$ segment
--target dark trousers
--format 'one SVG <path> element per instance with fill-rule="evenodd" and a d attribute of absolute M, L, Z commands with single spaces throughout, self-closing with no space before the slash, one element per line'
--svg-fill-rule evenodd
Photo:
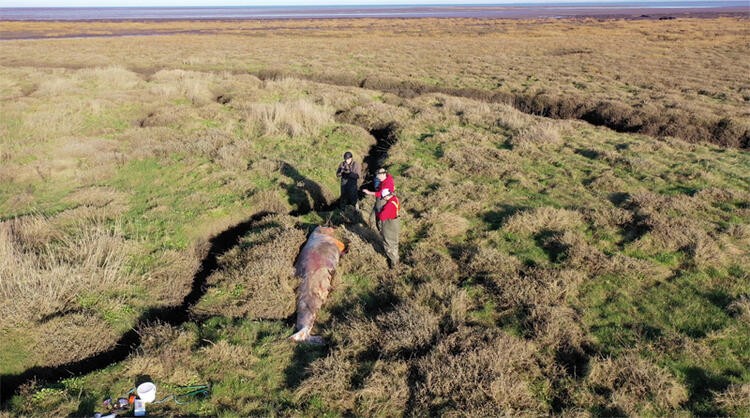
<path fill-rule="evenodd" d="M 356 180 L 346 179 L 341 181 L 341 186 L 340 190 L 341 194 L 340 201 L 341 205 L 356 205 L 358 198 L 358 189 Z"/>

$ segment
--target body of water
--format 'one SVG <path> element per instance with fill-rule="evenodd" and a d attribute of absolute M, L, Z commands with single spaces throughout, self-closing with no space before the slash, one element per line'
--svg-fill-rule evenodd
<path fill-rule="evenodd" d="M 737 1 L 692 1 L 599 3 L 594 2 L 560 3 L 550 5 L 532 4 L 474 5 L 364 6 L 299 6 L 217 7 L 170 7 L 42 8 L 0 8 L 0 20 L 133 20 L 156 19 L 215 19 L 219 20 L 244 19 L 298 19 L 321 18 L 408 18 L 431 17 L 449 18 L 454 17 L 495 18 L 554 17 L 616 15 L 679 12 L 684 13 L 714 11 L 741 12 L 750 10 L 749 0 Z"/>

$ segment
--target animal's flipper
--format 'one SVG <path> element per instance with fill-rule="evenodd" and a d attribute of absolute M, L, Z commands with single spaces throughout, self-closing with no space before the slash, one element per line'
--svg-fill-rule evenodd
<path fill-rule="evenodd" d="M 324 345 L 325 343 L 323 337 L 316 335 L 310 335 L 308 339 L 308 340 L 304 342 L 308 344 L 319 345 Z"/>
<path fill-rule="evenodd" d="M 310 327 L 305 327 L 300 330 L 291 336 L 290 339 L 298 343 L 303 343 L 319 345 L 325 344 L 323 338 L 319 336 L 310 335 L 311 329 Z"/>
<path fill-rule="evenodd" d="M 304 327 L 294 334 L 288 338 L 296 342 L 302 342 L 306 340 L 310 337 L 310 328 L 308 327 Z"/>

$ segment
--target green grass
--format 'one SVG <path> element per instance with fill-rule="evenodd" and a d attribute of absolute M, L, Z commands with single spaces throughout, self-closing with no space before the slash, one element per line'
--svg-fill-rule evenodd
<path fill-rule="evenodd" d="M 144 240 L 154 250 L 176 249 L 180 250 L 185 249 L 189 243 L 189 230 L 199 222 L 215 217 L 220 217 L 225 210 L 235 206 L 241 202 L 243 197 L 237 190 L 233 190 L 225 185 L 220 171 L 204 161 L 186 161 L 176 159 L 166 163 L 155 159 L 133 161 L 118 171 L 117 175 L 109 182 L 111 186 L 130 195 L 130 209 L 122 219 L 124 232 L 128 238 Z"/>
<path fill-rule="evenodd" d="M 750 328 L 740 319 L 727 315 L 726 307 L 734 296 L 729 292 L 715 288 L 713 282 L 716 278 L 705 272 L 687 272 L 671 280 L 652 284 L 641 282 L 635 277 L 602 277 L 585 285 L 582 290 L 581 305 L 587 327 L 591 330 L 598 351 L 608 355 L 616 355 L 637 346 L 649 357 L 664 365 L 688 387 L 691 393 L 687 408 L 700 415 L 714 415 L 723 413 L 711 400 L 711 391 L 722 391 L 731 383 L 747 382 L 750 375 L 746 366 L 750 360 Z M 688 341 L 707 348 L 705 353 L 695 352 L 690 345 L 673 344 L 667 341 Z M 739 286 L 748 284 L 746 279 Z"/>
<path fill-rule="evenodd" d="M 33 362 L 33 353 L 30 351 L 33 340 L 21 330 L 5 329 L 0 331 L 0 353 L 3 353 L 0 357 L 0 373 L 5 374 L 19 373 L 29 366 L 30 360 Z"/>
<path fill-rule="evenodd" d="M 289 344 L 294 317 L 285 313 L 261 320 L 228 312 L 251 298 L 251 283 L 262 274 L 248 270 L 240 283 L 225 279 L 255 261 L 242 258 L 261 244 L 267 253 L 300 237 L 316 224 L 346 222 L 348 213 L 312 211 L 248 230 L 228 256 L 219 254 L 217 276 L 210 276 L 192 322 L 170 327 L 146 326 L 144 344 L 128 358 L 105 369 L 59 382 L 43 382 L 11 400 L 7 409 L 16 414 L 92 415 L 106 396 L 120 397 L 133 387 L 135 375 L 153 373 L 161 396 L 178 392 L 183 384 L 211 383 L 212 396 L 180 404 L 169 402 L 149 406 L 150 415 L 265 416 L 421 415 L 436 412 L 483 415 L 487 404 L 499 412 L 545 415 L 590 411 L 604 415 L 624 413 L 616 387 L 593 390 L 586 365 L 600 358 L 637 354 L 689 392 L 681 405 L 657 406 L 658 393 L 645 393 L 642 413 L 725 415 L 713 393 L 750 381 L 750 329 L 729 306 L 748 293 L 750 278 L 745 236 L 749 178 L 742 168 L 750 165 L 748 153 L 617 133 L 577 123 L 552 123 L 562 139 L 549 144 L 510 145 L 519 133 L 492 120 L 456 127 L 456 115 L 416 99 L 399 102 L 383 94 L 307 83 L 292 94 L 270 82 L 246 101 L 253 104 L 291 100 L 298 95 L 316 103 L 326 94 L 356 106 L 377 102 L 379 111 L 411 110 L 393 118 L 403 128 L 387 159 L 405 203 L 401 236 L 403 271 L 391 274 L 378 267 L 386 264 L 366 235 L 357 237 L 355 251 L 344 256 L 334 290 L 319 316 L 316 330 L 330 342 L 324 347 Z M 297 136 L 251 132 L 240 105 L 197 104 L 183 98 L 144 96 L 83 118 L 85 133 L 117 140 L 125 157 L 103 178 L 92 182 L 124 197 L 123 208 L 106 225 L 117 225 L 133 249 L 127 261 L 127 287 L 78 293 L 74 305 L 123 334 L 157 304 L 151 299 L 152 273 L 167 271 L 171 293 L 190 289 L 195 267 L 206 256 L 200 244 L 256 212 L 262 203 L 286 213 L 321 197 L 329 203 L 339 195 L 334 172 L 344 150 L 351 150 L 359 160 L 366 155 L 374 139 L 341 122 L 324 123 L 315 133 Z M 54 218 L 74 206 L 64 198 L 91 185 L 71 176 L 0 184 L 0 200 L 28 191 L 34 201 L 14 209 L 0 202 L 2 220 L 33 212 Z M 726 258 L 699 263 L 691 247 L 659 248 L 658 228 L 631 235 L 635 215 L 680 226 L 678 220 L 691 219 Z M 500 335 L 530 351 L 528 363 L 506 366 L 507 347 L 492 348 L 503 356 L 494 367 L 457 360 L 458 373 L 429 375 L 428 361 L 470 351 Z M 2 373 L 18 373 L 37 363 L 28 345 L 33 338 L 14 328 L 1 330 Z M 133 122 L 143 116 L 149 103 L 190 109 L 197 115 L 142 134 Z M 528 383 L 535 404 L 500 410 L 495 390 L 503 385 L 501 378 Z M 666 207 L 633 209 L 624 202 L 643 194 L 664 199 Z M 472 405 L 460 395 L 431 399 L 441 386 L 472 387 Z M 576 217 L 570 224 L 546 228 L 541 208 Z M 471 269 L 482 249 L 503 258 L 486 261 L 480 272 Z M 730 190 L 731 199 L 702 198 L 702 189 Z M 489 381 L 465 382 L 473 367 L 484 367 Z M 513 232 L 509 222 L 528 218 L 530 232 Z M 458 332 L 468 337 L 451 348 L 439 346 Z M 556 283 L 573 269 L 581 283 Z M 167 270 L 177 255 L 186 261 L 183 270 Z M 514 281 L 536 280 L 526 289 L 509 288 Z M 420 314 L 415 324 L 397 315 L 401 312 Z M 469 140 L 472 152 L 464 162 L 458 158 Z M 550 121 L 518 118 L 529 127 Z M 487 104 L 463 101 L 469 112 Z M 565 297 L 544 293 L 558 284 Z M 297 234 L 287 242 L 281 238 L 289 229 Z M 528 86 L 542 83 L 538 77 L 529 77 Z M 471 171 L 471 164 L 484 165 L 485 171 Z M 584 366 L 569 373 L 576 360 Z M 215 134 L 216 142 L 198 142 Z M 26 161 L 29 152 L 12 161 Z M 222 152 L 238 161 L 221 159 Z M 581 359 L 564 359 L 575 352 Z"/>

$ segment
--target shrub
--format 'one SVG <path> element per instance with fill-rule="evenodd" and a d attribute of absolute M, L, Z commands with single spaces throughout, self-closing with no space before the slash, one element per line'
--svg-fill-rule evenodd
<path fill-rule="evenodd" d="M 376 320 L 381 332 L 379 343 L 382 352 L 387 355 L 396 355 L 401 354 L 407 356 L 411 353 L 423 349 L 432 343 L 438 331 L 439 317 L 425 306 L 415 303 L 404 302 L 390 312 L 380 315 Z"/>
<path fill-rule="evenodd" d="M 584 224 L 583 218 L 579 212 L 573 210 L 553 208 L 545 206 L 528 211 L 515 214 L 509 218 L 502 228 L 508 232 L 524 234 L 533 234 L 538 233 L 544 230 L 561 231 L 576 229 L 581 228 Z"/>
<path fill-rule="evenodd" d="M 419 280 L 436 280 L 447 283 L 453 282 L 454 283 L 459 280 L 459 268 L 455 261 L 447 254 L 443 251 L 431 244 L 426 242 L 421 242 L 410 254 L 407 261 L 412 267 L 412 275 Z"/>
<path fill-rule="evenodd" d="M 607 390 L 609 394 L 606 401 L 609 407 L 618 408 L 628 415 L 638 415 L 646 413 L 655 414 L 663 414 L 676 411 L 688 398 L 687 390 L 673 376 L 663 369 L 651 363 L 636 353 L 628 353 L 615 358 L 610 358 L 594 360 L 587 381 L 595 388 L 602 388 Z"/>
<path fill-rule="evenodd" d="M 268 104 L 258 103 L 252 104 L 243 109 L 243 115 L 245 119 L 255 124 L 258 133 L 262 135 L 284 135 L 292 138 L 315 135 L 324 127 L 333 122 L 332 111 L 304 99 L 293 102 Z"/>
<path fill-rule="evenodd" d="M 356 398 L 355 415 L 362 416 L 369 416 L 388 417 L 403 416 L 408 403 L 411 391 L 408 380 L 410 367 L 408 362 L 402 361 L 387 361 L 377 360 L 373 366 L 372 371 L 363 383 L 362 389 L 357 391 Z"/>
<path fill-rule="evenodd" d="M 522 129 L 512 136 L 509 142 L 513 147 L 514 150 L 518 150 L 522 152 L 527 152 L 536 148 L 545 148 L 559 145 L 562 141 L 558 128 L 554 122 L 538 122 Z"/>
<path fill-rule="evenodd" d="M 750 412 L 750 383 L 746 383 L 742 384 L 731 384 L 722 392 L 714 394 L 717 402 L 726 413 L 731 416 L 742 416 Z"/>
<path fill-rule="evenodd" d="M 527 413 L 547 413 L 546 408 L 534 395 L 531 385 L 534 380 L 541 379 L 541 372 L 535 361 L 535 349 L 532 344 L 510 336 L 477 329 L 461 328 L 456 332 L 442 339 L 430 354 L 417 362 L 419 375 L 422 379 L 414 389 L 414 398 L 417 409 L 440 415 L 483 415 Z"/>

